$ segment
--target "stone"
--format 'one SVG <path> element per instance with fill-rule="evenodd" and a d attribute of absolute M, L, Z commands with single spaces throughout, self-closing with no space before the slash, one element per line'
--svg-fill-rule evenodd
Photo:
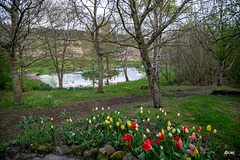
<path fill-rule="evenodd" d="M 47 155 L 40 160 L 76 160 L 73 158 L 69 158 L 65 156 L 60 156 L 52 154 L 49 154 Z"/>
<path fill-rule="evenodd" d="M 21 153 L 21 155 L 23 158 L 24 159 L 31 159 L 29 158 L 33 159 L 32 158 L 37 156 L 37 154 L 33 153 L 34 154 L 29 154 Z"/>
<path fill-rule="evenodd" d="M 19 146 L 16 146 L 9 148 L 8 152 L 13 156 L 15 155 L 20 151 L 21 147 Z"/>
<path fill-rule="evenodd" d="M 90 159 L 92 154 L 92 151 L 88 150 L 87 150 L 83 152 L 83 155 L 84 159 Z"/>
<path fill-rule="evenodd" d="M 60 155 L 65 155 L 69 154 L 72 150 L 71 148 L 66 145 L 61 145 L 63 146 L 59 146 L 55 148 L 56 152 Z"/>
<path fill-rule="evenodd" d="M 106 152 L 105 149 L 106 148 L 100 148 L 99 150 L 100 154 L 101 152 L 104 156 Z"/>
<path fill-rule="evenodd" d="M 13 160 L 17 160 L 21 159 L 21 155 L 19 154 L 17 154 L 13 159 Z"/>
<path fill-rule="evenodd" d="M 124 152 L 122 151 L 118 151 L 114 153 L 110 156 L 110 160 L 122 160 L 124 156 Z"/>
<path fill-rule="evenodd" d="M 111 156 L 115 151 L 115 150 L 112 146 L 108 145 L 105 146 L 105 151 L 108 156 Z"/>
<path fill-rule="evenodd" d="M 84 151 L 86 150 L 86 148 L 80 145 L 79 145 L 74 148 L 72 153 L 75 155 L 80 156 L 82 156 Z"/>
<path fill-rule="evenodd" d="M 138 160 L 138 158 L 137 158 L 130 153 L 127 153 L 123 158 L 123 160 Z"/>

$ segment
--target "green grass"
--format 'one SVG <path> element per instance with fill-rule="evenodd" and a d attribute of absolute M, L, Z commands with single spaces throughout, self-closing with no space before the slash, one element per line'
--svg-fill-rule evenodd
<path fill-rule="evenodd" d="M 167 113 L 167 117 L 172 123 L 177 122 L 183 125 L 186 125 L 191 128 L 194 126 L 197 128 L 198 126 L 202 126 L 203 130 L 203 135 L 207 137 L 211 135 L 205 130 L 207 125 L 211 125 L 212 129 L 217 129 L 217 133 L 218 134 L 214 135 L 215 142 L 219 144 L 223 147 L 226 145 L 228 146 L 228 150 L 234 150 L 238 153 L 240 153 L 240 133 L 239 111 L 240 101 L 240 97 L 221 96 L 211 95 L 196 95 L 192 96 L 177 98 L 162 98 L 164 109 Z M 165 116 L 157 109 L 151 108 L 152 102 L 144 103 L 137 106 L 131 106 L 120 109 L 121 113 L 129 117 L 133 118 L 140 114 L 140 107 L 143 106 L 145 110 L 143 114 L 144 114 L 152 119 L 156 119 L 156 115 L 160 115 Z M 151 110 L 151 115 L 146 111 Z M 179 112 L 181 115 L 179 118 L 177 115 Z"/>

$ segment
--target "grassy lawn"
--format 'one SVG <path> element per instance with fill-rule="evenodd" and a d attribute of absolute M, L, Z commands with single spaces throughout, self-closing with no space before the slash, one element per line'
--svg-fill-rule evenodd
<path fill-rule="evenodd" d="M 229 147 L 225 150 L 234 150 L 240 154 L 240 128 L 239 115 L 240 97 L 219 96 L 213 95 L 196 95 L 192 96 L 177 98 L 163 98 L 164 108 L 168 115 L 164 117 L 167 118 L 172 122 L 179 123 L 183 125 L 186 125 L 190 128 L 194 127 L 202 126 L 203 130 L 203 134 L 208 137 L 214 135 L 208 135 L 206 128 L 207 125 L 211 125 L 212 129 L 217 129 L 217 133 L 214 136 L 215 141 L 223 147 Z M 135 115 L 140 115 L 140 107 L 142 106 L 147 111 L 142 114 L 156 120 L 156 115 L 165 116 L 157 109 L 152 108 L 152 102 L 147 103 L 143 103 L 137 106 L 131 106 L 124 108 L 120 109 L 121 113 L 127 116 L 134 118 L 139 117 Z M 179 118 L 176 114 L 180 113 Z M 149 116 L 148 110 L 151 111 Z"/>

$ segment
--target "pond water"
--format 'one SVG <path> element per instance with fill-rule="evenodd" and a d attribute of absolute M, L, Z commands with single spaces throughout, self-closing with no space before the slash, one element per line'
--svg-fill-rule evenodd
<path fill-rule="evenodd" d="M 89 79 L 85 79 L 82 77 L 82 73 L 84 72 L 72 72 L 74 73 L 70 73 L 64 74 L 63 79 L 63 86 L 64 88 L 75 87 L 97 87 L 98 81 L 99 80 Z M 57 74 L 52 74 L 50 75 L 43 75 L 39 76 L 40 80 L 45 83 L 48 84 L 53 87 L 59 87 Z M 104 85 L 107 85 L 120 82 L 124 82 L 126 81 L 123 69 L 121 68 L 116 69 L 120 71 L 119 75 L 113 77 L 109 79 L 104 79 Z M 146 73 L 140 72 L 135 68 L 133 67 L 127 69 L 127 72 L 129 80 L 132 81 L 140 79 L 144 77 Z"/>

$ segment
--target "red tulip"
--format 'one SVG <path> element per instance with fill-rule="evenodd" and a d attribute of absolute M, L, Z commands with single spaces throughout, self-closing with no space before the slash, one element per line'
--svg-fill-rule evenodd
<path fill-rule="evenodd" d="M 181 142 L 177 142 L 175 146 L 176 148 L 181 149 L 182 147 L 183 146 Z"/>
<path fill-rule="evenodd" d="M 179 136 L 177 136 L 174 140 L 178 141 L 181 140 Z"/>
<path fill-rule="evenodd" d="M 154 141 L 156 145 L 157 144 L 161 141 L 159 140 L 156 140 Z"/>
<path fill-rule="evenodd" d="M 148 140 L 146 140 L 144 144 L 142 146 L 143 150 L 151 150 L 152 148 L 152 142 L 149 138 Z"/>
<path fill-rule="evenodd" d="M 128 142 L 130 142 L 132 140 L 132 136 L 131 135 L 125 134 L 124 138 L 123 139 Z"/>
<path fill-rule="evenodd" d="M 131 129 L 137 130 L 138 126 L 138 124 L 137 123 L 133 123 L 131 127 L 133 128 Z"/>
<path fill-rule="evenodd" d="M 160 138 L 163 142 L 165 138 L 165 135 L 161 133 L 161 136 L 157 138 Z"/>
<path fill-rule="evenodd" d="M 130 141 L 128 144 L 128 147 L 130 150 L 131 146 Z"/>

